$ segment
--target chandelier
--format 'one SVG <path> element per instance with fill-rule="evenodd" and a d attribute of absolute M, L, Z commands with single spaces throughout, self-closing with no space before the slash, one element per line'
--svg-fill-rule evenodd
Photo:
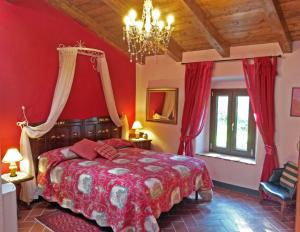
<path fill-rule="evenodd" d="M 130 61 L 142 62 L 146 55 L 155 55 L 165 53 L 167 49 L 170 40 L 171 34 L 174 28 L 172 25 L 174 21 L 174 15 L 168 15 L 167 18 L 166 23 L 160 19 L 160 12 L 158 9 L 154 9 L 152 4 L 152 0 L 144 0 L 143 11 L 141 20 L 136 20 L 137 14 L 135 10 L 131 9 L 128 14 L 128 15 L 124 17 L 123 38 L 124 41 L 127 41 L 128 47 L 128 51 L 130 55 Z"/>

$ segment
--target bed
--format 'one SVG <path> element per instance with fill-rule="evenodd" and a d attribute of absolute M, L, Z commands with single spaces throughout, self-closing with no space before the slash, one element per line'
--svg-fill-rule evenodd
<path fill-rule="evenodd" d="M 37 162 L 39 195 L 48 201 L 58 203 L 61 207 L 69 209 L 74 212 L 83 214 L 86 218 L 94 220 L 101 226 L 110 226 L 115 231 L 160 231 L 156 220 L 162 212 L 166 212 L 194 191 L 201 196 L 203 200 L 209 201 L 212 197 L 212 183 L 205 164 L 201 159 L 145 150 L 129 146 L 118 148 L 118 157 L 111 161 L 100 157 L 90 161 L 80 158 L 69 150 L 69 146 L 83 138 L 88 138 L 95 141 L 113 138 L 119 138 L 121 134 L 121 129 L 114 126 L 109 118 L 94 118 L 86 120 L 59 121 L 50 132 L 40 139 L 31 141 L 34 156 Z"/>

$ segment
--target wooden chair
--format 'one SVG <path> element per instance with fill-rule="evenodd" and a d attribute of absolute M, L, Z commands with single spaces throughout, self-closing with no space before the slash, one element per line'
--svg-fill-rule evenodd
<path fill-rule="evenodd" d="M 296 199 L 296 184 L 294 189 L 290 190 L 280 185 L 280 178 L 284 169 L 285 168 L 276 168 L 278 169 L 274 169 L 271 176 L 267 182 L 261 182 L 259 187 L 260 193 L 260 201 L 264 200 L 263 193 L 269 197 L 272 200 L 279 202 L 281 205 L 281 216 L 283 216 L 284 211 L 287 205 L 292 204 L 294 204 Z"/>

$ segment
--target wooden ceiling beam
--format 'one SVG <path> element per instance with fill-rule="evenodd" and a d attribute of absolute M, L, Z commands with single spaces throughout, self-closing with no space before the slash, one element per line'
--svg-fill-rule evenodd
<path fill-rule="evenodd" d="M 102 0 L 102 2 L 106 4 L 109 7 L 116 13 L 121 16 L 122 15 L 128 14 L 127 13 L 127 12 L 129 8 L 127 4 L 122 0 L 117 1 L 111 0 Z M 122 20 L 121 18 L 120 21 Z"/>
<path fill-rule="evenodd" d="M 175 40 L 171 37 L 170 41 L 168 45 L 168 47 L 167 54 L 173 59 L 177 62 L 181 62 L 182 60 L 183 49 L 180 46 Z"/>
<path fill-rule="evenodd" d="M 292 41 L 291 36 L 288 29 L 287 24 L 284 18 L 283 13 L 280 7 L 278 0 L 262 0 L 267 17 L 266 17 L 269 23 L 273 30 L 279 37 L 279 44 L 281 48 L 284 53 L 288 53 L 292 52 Z"/>
<path fill-rule="evenodd" d="M 102 0 L 102 1 L 121 17 L 121 15 L 126 15 L 129 8 L 127 1 L 117 0 L 119 1 L 111 0 Z M 173 59 L 177 62 L 181 62 L 182 60 L 182 56 L 183 50 L 177 42 L 172 38 L 171 38 L 169 43 L 167 52 L 166 53 Z"/>
<path fill-rule="evenodd" d="M 230 56 L 230 46 L 228 42 L 223 39 L 223 38 L 216 29 L 211 23 L 203 11 L 197 3 L 196 0 L 182 0 L 183 4 L 192 12 L 195 18 L 195 21 L 200 28 L 203 34 L 209 43 L 222 57 L 226 57 Z"/>
<path fill-rule="evenodd" d="M 105 28 L 100 24 L 96 22 L 90 17 L 79 9 L 65 0 L 48 0 L 48 3 L 53 6 L 53 7 L 66 13 L 66 14 L 70 16 L 81 24 L 85 26 L 89 29 L 94 32 L 100 37 L 104 39 L 105 41 L 119 50 L 127 54 L 126 49 L 125 50 L 122 42 L 122 38 L 118 38 L 113 34 L 111 33 Z"/>

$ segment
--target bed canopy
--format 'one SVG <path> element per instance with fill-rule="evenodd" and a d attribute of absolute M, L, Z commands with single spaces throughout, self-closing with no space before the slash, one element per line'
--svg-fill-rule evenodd
<path fill-rule="evenodd" d="M 30 202 L 37 197 L 36 190 L 36 179 L 32 155 L 29 138 L 39 138 L 51 130 L 57 121 L 65 106 L 71 91 L 75 71 L 77 54 L 84 55 L 91 57 L 91 61 L 96 64 L 96 71 L 99 72 L 102 84 L 105 100 L 110 117 L 116 126 L 120 127 L 123 126 L 122 133 L 122 138 L 127 138 L 128 132 L 128 124 L 126 115 L 119 117 L 116 106 L 112 87 L 107 63 L 104 51 L 96 49 L 84 47 L 80 42 L 78 46 L 72 47 L 59 46 L 57 49 L 59 54 L 59 71 L 51 107 L 49 115 L 45 123 L 34 127 L 28 125 L 27 121 L 18 123 L 22 128 L 20 143 L 20 150 L 24 158 L 20 165 L 20 170 L 34 176 L 34 180 L 23 183 L 20 195 L 21 201 Z"/>

